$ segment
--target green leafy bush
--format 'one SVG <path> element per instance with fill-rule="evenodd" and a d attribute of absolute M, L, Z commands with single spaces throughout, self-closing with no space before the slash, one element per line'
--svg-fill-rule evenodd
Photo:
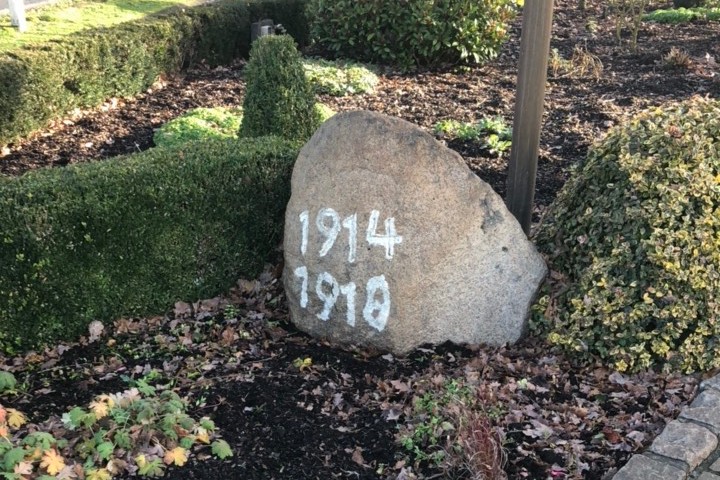
<path fill-rule="evenodd" d="M 379 80 L 375 73 L 363 65 L 345 61 L 330 61 L 322 59 L 309 59 L 303 61 L 305 72 L 307 77 L 317 94 L 326 94 L 336 96 L 342 96 L 374 92 L 376 86 Z"/>
<path fill-rule="evenodd" d="M 407 68 L 418 65 L 437 65 L 462 61 L 478 63 L 495 57 L 507 34 L 507 23 L 515 14 L 518 5 L 523 5 L 521 0 L 487 0 L 480 2 L 473 0 L 355 0 L 308 0 L 308 10 L 312 39 L 335 56 L 394 65 Z"/>
<path fill-rule="evenodd" d="M 306 140 L 314 133 L 320 123 L 314 108 L 315 100 L 312 88 L 305 75 L 301 58 L 292 37 L 286 35 L 272 36 L 264 36 L 254 42 L 245 71 L 246 79 L 246 93 L 243 106 L 244 114 L 240 130 L 240 137 L 254 137 L 268 135 L 276 135 L 291 139 Z"/>
<path fill-rule="evenodd" d="M 212 108 L 198 108 L 190 110 L 184 114 L 166 123 L 155 132 L 153 139 L 156 146 L 175 146 L 191 141 L 198 141 L 208 139 L 224 139 L 237 138 L 237 134 L 242 118 L 242 108 L 216 107 Z"/>
<path fill-rule="evenodd" d="M 307 41 L 308 30 L 303 11 L 305 0 L 228 0 L 189 9 L 176 9 L 140 20 L 102 29 L 84 31 L 60 40 L 21 48 L 15 51 L 0 54 L 0 146 L 43 126 L 49 121 L 77 107 L 95 106 L 110 97 L 135 95 L 149 87 L 161 73 L 172 72 L 203 61 L 211 65 L 218 65 L 248 54 L 250 22 L 268 17 L 282 23 L 301 45 Z"/>
<path fill-rule="evenodd" d="M 547 333 L 550 342 L 564 347 L 582 357 L 597 356 L 619 370 L 639 370 L 657 364 L 689 371 L 720 367 L 720 233 L 720 102 L 696 98 L 688 101 L 645 112 L 609 133 L 607 137 L 592 149 L 586 161 L 565 186 L 552 207 L 549 220 L 543 224 L 537 238 L 538 245 L 548 257 L 552 272 L 548 289 L 536 305 L 535 327 Z"/>
<path fill-rule="evenodd" d="M 235 280 L 258 274 L 281 238 L 284 209 L 289 197 L 290 174 L 300 146 L 281 139 L 262 138 L 191 143 L 172 148 L 156 148 L 134 155 L 109 161 L 36 171 L 17 178 L 0 178 L 0 350 L 35 346 L 61 339 L 72 339 L 84 333 L 92 320 L 109 321 L 127 315 L 158 314 L 178 300 L 212 297 L 232 285 Z"/>
<path fill-rule="evenodd" d="M 720 8 L 708 8 L 698 7 L 696 8 L 660 9 L 651 12 L 643 16 L 643 20 L 658 23 L 671 24 L 675 24 L 691 22 L 697 20 L 705 20 L 716 21 L 720 20 Z"/>

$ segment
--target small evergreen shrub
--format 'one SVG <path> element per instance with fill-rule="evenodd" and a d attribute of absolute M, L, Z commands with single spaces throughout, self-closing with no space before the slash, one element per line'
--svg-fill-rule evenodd
<path fill-rule="evenodd" d="M 311 36 L 321 46 L 336 56 L 409 68 L 417 65 L 430 66 L 463 61 L 478 63 L 495 57 L 507 34 L 507 24 L 514 16 L 518 6 L 522 6 L 522 0 L 407 0 L 402 2 L 395 0 L 309 0 L 307 17 L 310 22 Z"/>
<path fill-rule="evenodd" d="M 180 300 L 211 298 L 229 287 L 239 278 L 257 276 L 281 240 L 284 211 L 290 192 L 290 175 L 299 150 L 299 144 L 276 138 L 238 139 L 183 144 L 175 148 L 156 148 L 124 158 L 35 171 L 13 178 L 0 177 L 0 351 L 34 347 L 63 339 L 73 339 L 84 333 L 93 320 L 108 322 L 123 316 L 157 314 Z"/>
<path fill-rule="evenodd" d="M 199 141 L 207 139 L 226 139 L 237 138 L 237 134 L 242 118 L 242 108 L 215 107 L 213 108 L 199 108 L 193 109 L 178 117 L 166 123 L 155 132 L 153 139 L 156 146 L 176 146 L 191 141 Z"/>
<path fill-rule="evenodd" d="M 334 96 L 342 96 L 374 92 L 379 79 L 375 73 L 363 65 L 345 61 L 330 61 L 322 59 L 307 59 L 303 63 L 307 77 L 317 94 L 326 94 Z"/>
<path fill-rule="evenodd" d="M 564 347 L 582 357 L 598 356 L 620 371 L 636 371 L 655 365 L 687 371 L 712 369 L 720 366 L 720 262 L 720 105 L 718 101 L 695 98 L 685 102 L 644 112 L 626 124 L 613 129 L 589 154 L 587 159 L 563 189 L 551 209 L 550 220 L 543 224 L 537 237 L 538 246 L 548 257 L 552 272 L 547 290 L 536 305 L 535 328 L 547 333 L 550 342 Z"/>
<path fill-rule="evenodd" d="M 254 137 L 268 135 L 275 135 L 291 139 L 306 140 L 314 133 L 320 123 L 314 107 L 315 99 L 312 88 L 305 75 L 301 58 L 292 37 L 285 35 L 260 37 L 254 42 L 245 71 L 246 79 L 246 93 L 243 106 L 244 114 L 240 130 L 240 137 Z"/>

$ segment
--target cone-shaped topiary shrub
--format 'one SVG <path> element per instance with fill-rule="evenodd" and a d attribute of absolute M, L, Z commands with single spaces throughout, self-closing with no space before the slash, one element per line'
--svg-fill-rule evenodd
<path fill-rule="evenodd" d="M 584 165 L 580 166 L 558 197 L 537 237 L 538 245 L 548 257 L 552 272 L 546 291 L 535 306 L 534 327 L 547 332 L 549 341 L 577 352 L 583 357 L 598 356 L 618 370 L 636 371 L 654 365 L 690 371 L 720 367 L 720 102 L 696 98 L 688 101 L 645 112 L 610 132 L 608 136 L 592 149 Z"/>
<path fill-rule="evenodd" d="M 253 44 L 245 71 L 246 77 L 246 94 L 243 106 L 244 114 L 240 129 L 240 136 L 251 137 L 275 135 L 290 139 L 305 140 L 312 135 L 320 124 L 320 120 L 314 108 L 315 100 L 313 90 L 305 75 L 303 64 L 299 53 L 292 38 L 286 35 L 261 37 Z"/>

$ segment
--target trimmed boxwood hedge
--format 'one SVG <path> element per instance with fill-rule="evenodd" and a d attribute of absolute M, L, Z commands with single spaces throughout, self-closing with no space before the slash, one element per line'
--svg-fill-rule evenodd
<path fill-rule="evenodd" d="M 257 139 L 217 140 L 186 144 L 174 149 L 158 148 L 110 161 L 35 171 L 18 178 L 0 177 L 0 351 L 25 348 L 84 333 L 92 320 L 110 321 L 122 316 L 159 313 L 177 301 L 204 298 L 218 294 L 239 278 L 257 275 L 281 240 L 284 209 L 289 198 L 291 170 L 301 145 L 269 136 Z"/>
<path fill-rule="evenodd" d="M 228 0 L 188 9 L 175 9 L 134 22 L 129 22 L 108 28 L 83 31 L 69 38 L 21 48 L 12 52 L 0 53 L 0 146 L 43 126 L 50 120 L 78 107 L 95 106 L 110 97 L 135 95 L 150 86 L 159 74 L 170 72 L 204 61 L 211 66 L 226 63 L 240 56 L 247 56 L 250 49 L 250 23 L 263 18 L 270 18 L 282 24 L 301 46 L 308 43 L 308 28 L 304 13 L 305 0 Z"/>

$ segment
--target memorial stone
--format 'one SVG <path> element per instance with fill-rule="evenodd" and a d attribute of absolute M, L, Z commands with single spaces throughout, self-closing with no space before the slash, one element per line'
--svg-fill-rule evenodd
<path fill-rule="evenodd" d="M 344 344 L 368 345 L 401 354 L 423 344 L 437 344 L 445 342 L 498 345 L 518 340 L 523 333 L 530 306 L 546 273 L 546 264 L 493 189 L 471 172 L 460 156 L 417 127 L 405 121 L 375 113 L 358 111 L 338 114 L 323 124 L 301 151 L 292 175 L 292 192 L 286 213 L 284 245 L 285 263 L 284 282 L 293 321 L 303 331 Z"/>

